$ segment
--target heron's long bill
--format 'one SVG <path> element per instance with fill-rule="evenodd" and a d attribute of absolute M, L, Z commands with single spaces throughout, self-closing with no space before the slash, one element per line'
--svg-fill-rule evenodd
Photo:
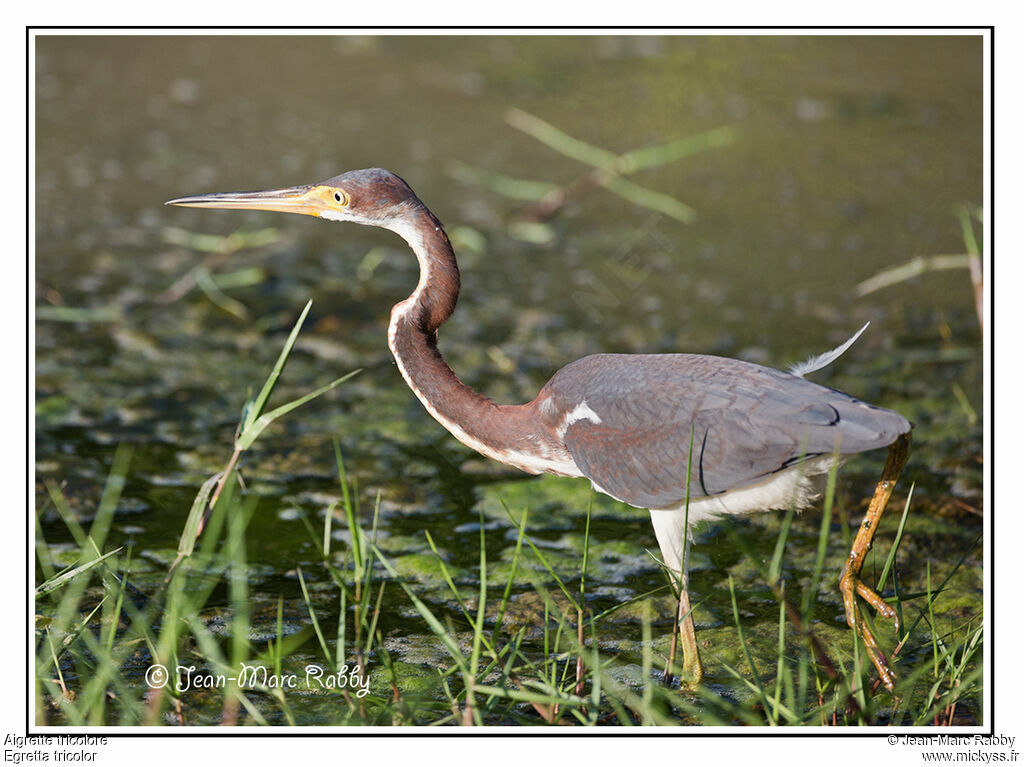
<path fill-rule="evenodd" d="M 337 209 L 339 190 L 321 185 L 312 185 L 260 191 L 206 194 L 176 198 L 164 204 L 191 207 L 234 209 L 263 210 L 310 215 L 320 217 L 326 210 Z"/>

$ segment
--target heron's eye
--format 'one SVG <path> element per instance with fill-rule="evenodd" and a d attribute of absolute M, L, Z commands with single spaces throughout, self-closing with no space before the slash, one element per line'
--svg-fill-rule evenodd
<path fill-rule="evenodd" d="M 336 190 L 333 194 L 333 197 L 336 203 L 343 205 L 347 203 L 347 197 L 341 192 Z"/>

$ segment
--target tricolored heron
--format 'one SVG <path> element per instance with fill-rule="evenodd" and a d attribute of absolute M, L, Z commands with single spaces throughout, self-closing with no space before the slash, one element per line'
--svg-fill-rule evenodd
<path fill-rule="evenodd" d="M 460 276 L 455 254 L 441 223 L 401 178 L 382 168 L 350 171 L 318 184 L 255 192 L 219 193 L 177 198 L 168 205 L 281 211 L 386 228 L 400 235 L 416 254 L 421 272 L 412 295 L 392 308 L 388 342 L 402 376 L 430 414 L 462 443 L 486 456 L 527 472 L 589 478 L 595 489 L 635 507 L 649 509 L 665 565 L 677 574 L 681 586 L 678 619 L 683 643 L 685 675 L 699 681 L 701 670 L 686 584 L 689 525 L 712 516 L 808 505 L 815 497 L 808 477 L 828 472 L 836 461 L 859 452 L 891 446 L 883 473 L 839 580 L 847 622 L 859 633 L 883 683 L 891 690 L 894 677 L 858 607 L 858 594 L 884 616 L 897 621 L 897 612 L 860 578 L 861 568 L 883 511 L 909 453 L 911 424 L 902 416 L 792 374 L 733 359 L 693 354 L 601 354 L 585 357 L 559 370 L 529 404 L 501 406 L 463 383 L 448 366 L 437 347 L 437 330 L 452 315 L 459 294 Z M 849 344 L 802 365 L 802 373 L 824 366 Z"/>

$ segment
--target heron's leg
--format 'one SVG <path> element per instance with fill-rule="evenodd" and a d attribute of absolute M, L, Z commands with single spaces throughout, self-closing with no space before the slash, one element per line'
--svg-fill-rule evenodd
<path fill-rule="evenodd" d="M 688 573 L 689 541 L 688 536 L 684 546 L 684 557 L 679 582 L 679 591 L 678 609 L 676 618 L 679 634 L 682 640 L 683 660 L 681 683 L 696 685 L 701 681 L 703 672 L 696 640 L 695 629 L 688 592 Z"/>
<path fill-rule="evenodd" d="M 878 646 L 877 642 L 860 613 L 856 598 L 857 594 L 874 607 L 881 615 L 894 621 L 898 632 L 899 626 L 897 611 L 889 605 L 871 588 L 860 579 L 861 570 L 878 525 L 897 480 L 908 459 L 910 450 L 910 433 L 901 436 L 891 445 L 882 475 L 857 534 L 848 559 L 839 579 L 839 585 L 843 598 L 847 623 L 860 634 L 868 654 L 879 673 L 882 682 L 888 690 L 892 691 L 894 676 Z"/>
<path fill-rule="evenodd" d="M 688 592 L 688 573 L 690 541 L 684 522 L 686 515 L 684 510 L 676 509 L 650 510 L 653 524 L 666 568 L 674 587 L 678 587 L 678 607 L 667 666 L 663 677 L 666 684 L 670 682 L 680 636 L 682 640 L 683 659 L 681 680 L 683 684 L 695 685 L 702 679 L 702 672 Z"/>
<path fill-rule="evenodd" d="M 671 680 L 678 640 L 682 636 L 682 648 L 683 656 L 681 677 L 680 681 L 682 685 L 696 685 L 701 681 L 703 671 L 696 642 L 695 629 L 687 587 L 686 568 L 680 573 L 672 573 L 673 578 L 678 578 L 679 593 L 676 620 L 677 625 L 673 632 L 668 661 L 663 680 L 667 685 Z"/>

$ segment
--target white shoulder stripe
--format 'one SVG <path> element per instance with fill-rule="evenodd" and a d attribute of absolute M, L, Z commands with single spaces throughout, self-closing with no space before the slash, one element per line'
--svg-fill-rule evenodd
<path fill-rule="evenodd" d="M 560 439 L 564 437 L 566 430 L 573 424 L 581 420 L 587 420 L 593 423 L 598 424 L 602 423 L 602 419 L 588 404 L 585 399 L 564 415 L 557 430 Z"/>

